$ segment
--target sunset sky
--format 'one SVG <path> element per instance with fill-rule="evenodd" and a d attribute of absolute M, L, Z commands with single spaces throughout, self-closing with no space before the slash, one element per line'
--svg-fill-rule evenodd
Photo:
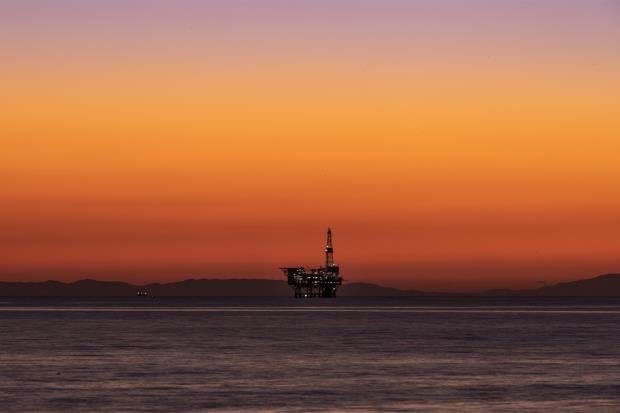
<path fill-rule="evenodd" d="M 546 282 L 577 279 L 620 270 L 620 0 L 204 0 L 2 0 L 0 10 L 0 280 L 16 281 L 90 278 L 144 282 L 203 277 L 281 278 L 280 266 L 322 264 L 326 227 L 334 229 L 335 258 L 346 281 L 373 281 L 388 286 L 454 291 L 501 287 L 532 288 Z"/>

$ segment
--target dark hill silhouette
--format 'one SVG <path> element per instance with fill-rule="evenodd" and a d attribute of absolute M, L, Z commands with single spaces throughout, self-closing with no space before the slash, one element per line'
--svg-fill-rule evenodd
<path fill-rule="evenodd" d="M 91 295 L 98 296 L 124 296 L 135 295 L 137 288 L 128 283 L 120 282 L 113 282 L 85 279 L 70 283 L 65 283 L 57 281 L 33 282 L 26 282 L 22 283 L 18 282 L 0 282 L 0 296 L 87 296 Z"/>
<path fill-rule="evenodd" d="M 56 281 L 34 282 L 0 282 L 0 296 L 134 296 L 139 291 L 147 291 L 154 296 L 291 296 L 291 290 L 284 280 L 253 279 L 192 279 L 164 284 L 158 283 L 143 285 L 135 285 L 124 282 L 102 281 L 86 279 L 68 283 Z M 608 274 L 589 279 L 562 283 L 529 290 L 491 290 L 476 294 L 460 294 L 464 295 L 509 296 L 620 296 L 620 274 Z M 339 290 L 339 296 L 419 296 L 460 295 L 436 292 L 432 293 L 413 290 L 402 290 L 369 283 L 346 283 Z"/>
<path fill-rule="evenodd" d="M 338 296 L 411 296 L 434 295 L 443 295 L 440 293 L 430 293 L 414 290 L 402 290 L 394 288 L 384 287 L 376 284 L 368 283 L 347 283 L 342 285 L 338 291 Z"/>
<path fill-rule="evenodd" d="M 183 281 L 163 284 L 155 283 L 144 285 L 135 285 L 124 282 L 114 282 L 87 279 L 69 283 L 64 283 L 56 281 L 17 283 L 0 282 L 0 296 L 134 296 L 139 291 L 145 291 L 154 296 L 276 296 L 289 295 L 290 290 L 286 282 L 279 280 L 245 279 L 189 279 Z"/>
<path fill-rule="evenodd" d="M 90 279 L 86 279 L 66 284 L 58 281 L 32 282 L 0 282 L 0 296 L 134 296 L 139 291 L 146 291 L 153 296 L 291 296 L 291 289 L 284 280 L 248 279 L 189 279 L 177 282 L 167 283 L 153 283 L 145 285 L 135 285 L 124 282 L 99 281 Z M 339 288 L 339 296 L 405 296 L 428 295 L 428 293 L 412 290 L 405 291 L 369 283 L 348 283 Z"/>
<path fill-rule="evenodd" d="M 290 295 L 290 289 L 286 282 L 279 280 L 249 279 L 189 279 L 187 280 L 163 284 L 149 284 L 140 288 L 147 291 L 154 296 L 286 296 Z"/>
<path fill-rule="evenodd" d="M 512 290 L 506 289 L 485 291 L 483 295 L 504 296 L 620 296 L 620 274 L 605 274 L 593 278 L 569 282 L 565 282 L 543 287 L 537 289 L 521 290 Z"/>

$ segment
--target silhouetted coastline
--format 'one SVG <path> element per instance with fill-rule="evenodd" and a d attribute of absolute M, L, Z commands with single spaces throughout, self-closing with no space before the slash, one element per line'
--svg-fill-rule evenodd
<path fill-rule="evenodd" d="M 146 291 L 151 296 L 290 296 L 290 290 L 285 280 L 253 279 L 189 279 L 177 282 L 140 285 L 117 281 L 102 281 L 90 279 L 85 279 L 74 282 L 66 283 L 58 281 L 32 282 L 0 282 L 0 296 L 122 296 L 134 296 L 140 291 Z M 428 296 L 620 296 L 620 274 L 608 274 L 577 281 L 560 283 L 535 289 L 521 290 L 500 289 L 467 294 L 436 292 L 427 292 L 416 290 L 404 290 L 386 287 L 371 283 L 345 283 L 340 290 L 340 296 L 377 297 Z"/>

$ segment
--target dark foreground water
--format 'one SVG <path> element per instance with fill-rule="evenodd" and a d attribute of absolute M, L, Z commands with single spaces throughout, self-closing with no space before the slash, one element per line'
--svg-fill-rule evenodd
<path fill-rule="evenodd" d="M 490 412 L 620 412 L 620 299 L 520 299 L 440 298 L 368 299 L 352 298 L 297 300 L 283 298 L 111 299 L 0 299 L 0 412 L 72 412 L 327 411 Z"/>

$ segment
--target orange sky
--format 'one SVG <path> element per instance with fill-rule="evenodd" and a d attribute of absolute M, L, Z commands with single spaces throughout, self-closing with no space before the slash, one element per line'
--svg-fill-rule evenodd
<path fill-rule="evenodd" d="M 524 22 L 521 36 L 470 11 L 480 26 L 426 10 L 432 23 L 416 31 L 407 24 L 423 15 L 390 16 L 388 8 L 405 3 L 387 2 L 380 16 L 362 15 L 336 22 L 312 14 L 297 27 L 294 16 L 280 17 L 280 2 L 245 25 L 184 29 L 192 10 L 169 21 L 153 11 L 135 25 L 123 20 L 123 3 L 114 3 L 112 14 L 97 18 L 93 27 L 78 21 L 70 2 L 54 16 L 39 12 L 43 27 L 26 10 L 15 16 L 24 22 L 0 29 L 2 52 L 9 57 L 2 65 L 0 104 L 0 280 L 101 278 L 146 282 L 198 277 L 230 276 L 280 277 L 277 266 L 320 264 L 326 226 L 334 227 L 335 257 L 348 281 L 362 280 L 403 287 L 458 290 L 498 287 L 535 287 L 538 281 L 566 280 L 620 270 L 620 104 L 619 14 L 610 14 L 611 1 L 568 3 L 566 16 L 543 10 L 506 10 L 505 23 Z M 224 12 L 190 1 L 194 14 Z M 131 3 L 140 11 L 148 2 Z"/>

